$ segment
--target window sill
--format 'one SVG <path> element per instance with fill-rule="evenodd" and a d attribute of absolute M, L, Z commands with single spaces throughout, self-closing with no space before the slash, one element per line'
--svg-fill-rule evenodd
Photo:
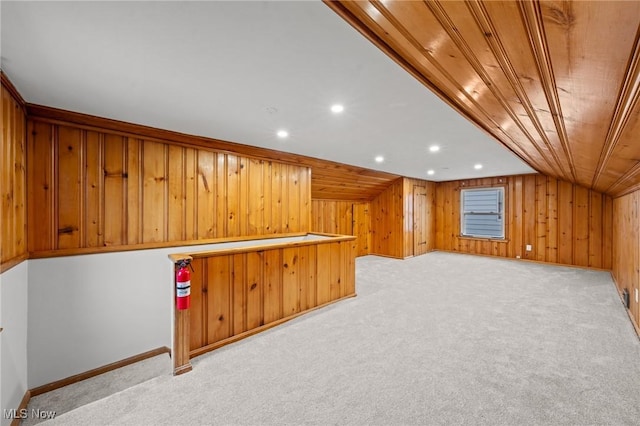
<path fill-rule="evenodd" d="M 463 235 L 459 235 L 458 238 L 464 240 L 465 240 L 486 241 L 504 243 L 508 243 L 510 239 L 504 238 L 500 238 L 480 237 L 476 237 Z"/>

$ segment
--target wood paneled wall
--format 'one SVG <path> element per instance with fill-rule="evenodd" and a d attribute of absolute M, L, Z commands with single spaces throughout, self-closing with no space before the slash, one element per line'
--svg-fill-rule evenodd
<path fill-rule="evenodd" d="M 312 207 L 311 232 L 318 232 L 345 235 L 352 235 L 357 237 L 357 256 L 363 256 L 370 253 L 371 235 L 371 221 L 369 211 L 371 207 L 369 202 L 334 200 L 312 200 Z"/>
<path fill-rule="evenodd" d="M 2 138 L 0 142 L 0 194 L 2 203 L 1 208 L 0 231 L 0 271 L 4 271 L 27 257 L 27 229 L 26 196 L 27 192 L 26 179 L 26 115 L 23 101 L 2 73 Z"/>
<path fill-rule="evenodd" d="M 399 178 L 371 202 L 371 218 L 372 236 L 371 253 L 386 256 L 401 258 L 409 257 L 414 255 L 414 229 L 416 228 L 413 195 L 415 186 L 425 187 L 427 201 L 424 205 L 425 209 L 421 213 L 422 223 L 420 224 L 427 235 L 427 247 L 423 252 L 429 251 L 435 248 L 433 233 L 435 223 L 433 215 L 435 195 L 435 183 L 416 179 Z"/>
<path fill-rule="evenodd" d="M 191 278 L 190 340 L 190 355 L 195 356 L 274 325 L 310 310 L 347 297 L 355 296 L 355 240 L 351 237 L 342 237 L 331 241 L 321 240 L 314 242 L 310 241 L 303 245 L 292 245 L 274 248 L 256 246 L 243 252 L 235 252 L 224 254 L 194 254 L 192 264 L 194 271 Z"/>
<path fill-rule="evenodd" d="M 168 141 L 141 138 L 134 135 L 29 117 L 28 125 L 29 251 L 46 255 L 56 251 L 94 251 L 101 247 L 143 246 L 152 247 L 164 243 L 174 243 L 227 237 L 296 232 L 307 232 L 310 228 L 311 194 L 310 169 L 303 166 L 286 164 L 216 151 L 214 147 L 190 147 Z"/>
<path fill-rule="evenodd" d="M 537 260 L 545 262 L 610 269 L 612 261 L 612 217 L 613 201 L 611 197 L 583 187 L 542 175 L 513 176 L 446 182 L 436 184 L 436 248 L 443 250 Z M 487 186 L 505 186 L 506 240 L 495 240 L 460 237 L 460 189 Z M 533 246 L 531 251 L 524 250 L 527 244 Z"/>
<path fill-rule="evenodd" d="M 404 192 L 403 177 L 395 181 L 384 191 L 371 201 L 371 254 L 400 258 L 404 258 L 404 211 Z"/>
<path fill-rule="evenodd" d="M 640 190 L 613 200 L 613 261 L 612 272 L 620 293 L 625 289 L 629 292 L 630 312 L 635 321 L 636 327 L 640 327 L 640 304 L 636 301 L 635 294 L 640 291 Z"/>
<path fill-rule="evenodd" d="M 435 193 L 436 183 L 422 180 L 407 178 L 403 178 L 403 185 L 404 212 L 403 217 L 403 256 L 404 258 L 425 253 L 435 249 Z M 422 234 L 420 240 L 424 240 L 424 246 L 416 247 L 416 233 Z M 425 199 L 419 202 L 417 198 L 421 196 L 425 194 Z"/>

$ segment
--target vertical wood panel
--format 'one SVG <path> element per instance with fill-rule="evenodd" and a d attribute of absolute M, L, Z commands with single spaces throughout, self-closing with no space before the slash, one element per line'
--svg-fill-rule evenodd
<path fill-rule="evenodd" d="M 241 254 L 231 255 L 232 261 L 232 311 L 231 315 L 232 329 L 232 334 L 239 334 L 247 330 L 248 304 L 247 289 L 246 264 L 247 252 Z"/>
<path fill-rule="evenodd" d="M 281 221 L 280 226 L 281 232 L 286 233 L 291 232 L 289 226 L 289 212 L 290 208 L 289 203 L 289 196 L 290 198 L 289 187 L 290 181 L 289 170 L 290 166 L 287 164 L 281 164 L 280 181 L 281 186 L 280 191 L 280 197 L 281 201 L 280 205 L 281 213 Z"/>
<path fill-rule="evenodd" d="M 372 218 L 372 254 L 376 254 L 400 258 L 403 257 L 404 246 L 403 217 L 403 179 L 398 179 L 388 188 L 371 202 Z"/>
<path fill-rule="evenodd" d="M 264 195 L 263 172 L 263 160 L 252 159 L 248 161 L 247 198 L 247 218 L 248 224 L 247 235 L 262 235 L 266 233 L 264 225 Z"/>
<path fill-rule="evenodd" d="M 207 259 L 207 310 L 207 343 L 210 344 L 224 339 L 232 335 L 231 302 L 231 290 L 232 286 L 231 265 L 232 259 L 228 256 L 216 256 Z"/>
<path fill-rule="evenodd" d="M 300 203 L 300 180 L 299 176 L 300 168 L 293 166 L 288 166 L 288 176 L 287 185 L 288 189 L 287 210 L 288 210 L 287 217 L 287 232 L 300 232 L 300 220 L 299 220 L 301 212 Z"/>
<path fill-rule="evenodd" d="M 603 249 L 603 240 L 605 232 L 603 228 L 603 195 L 594 191 L 589 191 L 590 200 L 588 201 L 589 213 L 589 228 L 587 233 L 589 258 L 587 266 L 592 266 L 601 265 L 598 267 L 602 267 Z"/>
<path fill-rule="evenodd" d="M 185 148 L 184 157 L 184 165 L 185 169 L 184 176 L 184 212 L 185 216 L 184 221 L 184 225 L 185 229 L 184 234 L 185 239 L 189 241 L 198 239 L 198 228 L 199 210 L 198 187 L 200 180 L 198 170 L 198 154 L 197 150 L 190 148 Z"/>
<path fill-rule="evenodd" d="M 523 181 L 522 176 L 516 176 L 513 180 L 513 185 L 511 185 L 511 194 L 513 202 L 513 208 L 511 217 L 513 218 L 512 225 L 512 232 L 511 237 L 513 242 L 512 247 L 514 256 L 518 258 L 522 258 L 524 249 L 523 242 L 523 227 L 524 205 Z"/>
<path fill-rule="evenodd" d="M 329 290 L 329 296 L 330 300 L 338 299 L 344 295 L 344 289 L 340 277 L 341 270 L 340 266 L 341 258 L 340 243 L 330 243 L 330 254 L 328 266 L 330 279 Z"/>
<path fill-rule="evenodd" d="M 127 198 L 122 202 L 126 202 L 127 244 L 132 245 L 143 243 L 143 185 L 144 181 L 143 164 L 143 142 L 138 139 L 129 137 L 126 141 L 126 190 Z M 116 203 L 121 202 L 117 199 L 107 198 L 106 192 L 103 204 Z M 117 205 L 109 208 L 116 209 Z M 105 229 L 105 241 L 107 239 Z M 104 209 L 106 216 L 106 209 Z"/>
<path fill-rule="evenodd" d="M 128 203 L 127 202 L 128 197 L 125 191 L 125 182 L 124 177 L 126 176 L 124 159 L 125 145 L 122 137 L 113 135 L 105 135 L 105 150 L 104 176 L 105 198 L 104 206 L 105 228 L 105 236 L 104 240 L 106 245 L 123 245 L 128 243 L 127 238 L 127 230 L 128 222 L 125 214 Z"/>
<path fill-rule="evenodd" d="M 629 311 L 637 326 L 640 325 L 640 305 L 635 298 L 636 291 L 640 291 L 640 190 L 615 199 L 612 204 L 613 216 L 612 220 L 613 230 L 613 263 L 612 270 L 619 292 L 628 291 L 630 304 Z"/>
<path fill-rule="evenodd" d="M 603 224 L 602 261 L 602 267 L 605 269 L 612 269 L 613 255 L 613 220 L 614 216 L 613 211 L 613 200 L 610 196 L 603 195 L 603 211 L 602 215 Z"/>
<path fill-rule="evenodd" d="M 86 247 L 98 247 L 104 245 L 104 238 L 103 229 L 104 219 L 102 215 L 103 211 L 104 189 L 104 145 L 100 134 L 96 132 L 90 131 L 86 133 L 86 145 L 85 168 L 86 177 L 85 196 L 85 218 L 86 230 L 84 243 Z"/>
<path fill-rule="evenodd" d="M 559 232 L 558 259 L 558 263 L 573 264 L 573 246 L 572 242 L 573 238 L 573 185 L 564 181 L 559 181 L 558 186 L 558 226 Z"/>
<path fill-rule="evenodd" d="M 537 245 L 536 224 L 537 215 L 536 190 L 536 176 L 534 175 L 523 176 L 523 185 L 522 189 L 524 193 L 523 200 L 523 242 L 524 246 L 522 250 L 524 258 L 531 259 L 536 259 L 536 253 L 538 249 Z M 531 251 L 526 251 L 527 245 L 531 245 Z"/>
<path fill-rule="evenodd" d="M 143 193 L 143 238 L 144 242 L 157 242 L 166 241 L 165 230 L 167 206 L 167 201 L 165 198 L 165 187 L 167 179 L 166 171 L 167 145 L 153 142 L 145 141 L 144 145 L 143 174 L 144 178 Z"/>
<path fill-rule="evenodd" d="M 282 318 L 282 250 L 268 250 L 263 253 L 264 259 L 264 301 L 263 312 L 264 323 L 268 323 Z"/>
<path fill-rule="evenodd" d="M 58 179 L 58 230 L 58 240 L 57 247 L 61 249 L 80 247 L 81 211 L 81 201 L 80 197 L 82 185 L 81 172 L 82 159 L 81 146 L 81 130 L 61 126 L 58 130 L 57 140 L 58 148 L 58 156 L 57 161 L 59 168 L 65 172 L 60 173 Z"/>
<path fill-rule="evenodd" d="M 315 246 L 303 246 L 298 249 L 298 276 L 299 306 L 301 311 L 309 309 L 315 306 L 310 298 L 315 290 L 315 272 L 311 272 L 310 248 Z M 315 258 L 313 260 L 315 263 Z"/>
<path fill-rule="evenodd" d="M 27 253 L 27 183 L 26 170 L 27 166 L 26 151 L 26 117 L 23 110 L 17 102 L 13 106 L 13 131 L 12 142 L 5 140 L 5 143 L 13 143 L 12 156 L 13 162 L 12 167 L 13 175 L 13 215 L 12 219 L 13 225 L 12 229 L 13 237 L 13 257 L 21 256 Z"/>
<path fill-rule="evenodd" d="M 214 234 L 211 236 L 218 237 L 223 237 L 228 235 L 228 221 L 227 182 L 227 154 L 217 153 L 215 156 L 215 178 L 211 179 L 215 186 L 215 203 L 212 212 L 215 212 L 215 218 L 213 226 Z"/>
<path fill-rule="evenodd" d="M 536 189 L 535 200 L 536 204 L 535 207 L 536 215 L 535 234 L 534 259 L 540 261 L 544 261 L 547 250 L 547 216 L 548 212 L 547 181 L 547 177 L 540 175 L 535 175 L 535 182 Z"/>
<path fill-rule="evenodd" d="M 548 209 L 547 216 L 547 249 L 546 262 L 558 262 L 558 198 L 558 180 L 547 176 L 547 205 Z"/>
<path fill-rule="evenodd" d="M 581 266 L 589 266 L 589 234 L 591 218 L 589 206 L 590 202 L 589 190 L 579 186 L 574 186 L 573 226 L 573 264 Z"/>
<path fill-rule="evenodd" d="M 286 317 L 294 314 L 300 312 L 300 299 L 299 276 L 299 248 L 284 248 L 282 251 L 282 296 L 283 316 Z"/>
<path fill-rule="evenodd" d="M 27 173 L 26 166 L 27 162 L 26 119 L 25 113 L 19 100 L 13 98 L 10 92 L 2 85 L 2 101 L 1 121 L 2 128 L 0 144 L 0 197 L 1 202 L 0 235 L 0 263 L 4 263 L 27 254 L 27 226 L 28 218 L 33 212 L 27 212 Z"/>
<path fill-rule="evenodd" d="M 240 221 L 241 221 L 240 204 L 241 193 L 240 176 L 240 169 L 241 165 L 238 157 L 231 155 L 226 155 L 227 163 L 227 178 L 226 189 L 227 193 L 225 198 L 227 205 L 227 227 L 226 236 L 240 236 L 241 232 Z"/>
<path fill-rule="evenodd" d="M 328 302 L 331 298 L 332 277 L 331 272 L 331 261 L 327 262 L 326 260 L 331 258 L 331 244 L 322 244 L 317 246 L 317 264 L 316 268 L 317 284 L 317 294 L 316 298 L 318 306 Z"/>
<path fill-rule="evenodd" d="M 245 286 L 247 319 L 246 323 L 247 329 L 255 328 L 264 324 L 263 317 L 264 280 L 263 275 L 264 252 L 251 252 L 246 254 L 246 275 Z"/>
<path fill-rule="evenodd" d="M 191 351 L 206 344 L 206 315 L 207 309 L 206 302 L 207 298 L 206 296 L 208 281 L 207 283 L 206 259 L 193 259 L 191 263 L 193 270 L 191 273 L 191 287 L 190 330 L 190 342 L 189 347 Z"/>
<path fill-rule="evenodd" d="M 216 154 L 204 151 L 197 151 L 197 170 L 198 174 L 197 189 L 197 235 L 198 239 L 215 238 L 214 223 L 218 223 L 216 219 L 216 199 L 217 191 L 215 175 L 215 169 L 216 165 L 215 160 Z"/>
<path fill-rule="evenodd" d="M 185 149 L 177 146 L 168 146 L 168 169 L 167 173 L 168 181 L 168 198 L 167 202 L 168 208 L 167 235 L 168 241 L 177 241 L 186 240 L 186 218 L 187 214 L 186 207 L 186 164 Z"/>
<path fill-rule="evenodd" d="M 272 162 L 264 161 L 262 169 L 263 174 L 262 181 L 264 186 L 263 193 L 264 199 L 262 204 L 263 206 L 263 224 L 264 234 L 276 233 L 273 226 L 272 207 L 273 200 L 272 187 Z"/>
<path fill-rule="evenodd" d="M 299 186 L 298 190 L 300 195 L 299 196 L 299 232 L 307 232 L 311 231 L 311 213 L 312 209 L 311 204 L 311 170 L 308 168 L 299 168 Z"/>
<path fill-rule="evenodd" d="M 55 196 L 54 177 L 54 166 L 53 125 L 37 122 L 30 124 L 28 151 L 28 184 L 29 188 L 28 217 L 28 227 L 29 251 L 51 250 L 55 248 L 54 243 L 54 216 L 55 212 L 54 205 Z"/>

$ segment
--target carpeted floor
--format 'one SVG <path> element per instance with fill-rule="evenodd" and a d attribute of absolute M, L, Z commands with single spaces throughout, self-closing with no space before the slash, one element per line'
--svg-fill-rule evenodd
<path fill-rule="evenodd" d="M 148 425 L 205 424 L 271 425 L 328 424 L 380 425 L 419 424 L 557 425 L 638 425 L 640 421 L 640 343 L 624 310 L 608 272 L 595 271 L 449 253 L 435 252 L 403 261 L 370 256 L 357 259 L 357 297 L 336 304 L 193 360 L 194 371 L 178 377 L 165 374 L 55 418 L 50 424 L 79 425 L 116 424 Z"/>

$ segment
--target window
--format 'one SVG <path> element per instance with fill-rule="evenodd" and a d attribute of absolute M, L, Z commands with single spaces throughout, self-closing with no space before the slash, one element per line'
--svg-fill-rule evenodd
<path fill-rule="evenodd" d="M 464 189 L 461 192 L 461 232 L 463 236 L 491 238 L 505 238 L 504 225 L 504 187 L 494 188 Z"/>

